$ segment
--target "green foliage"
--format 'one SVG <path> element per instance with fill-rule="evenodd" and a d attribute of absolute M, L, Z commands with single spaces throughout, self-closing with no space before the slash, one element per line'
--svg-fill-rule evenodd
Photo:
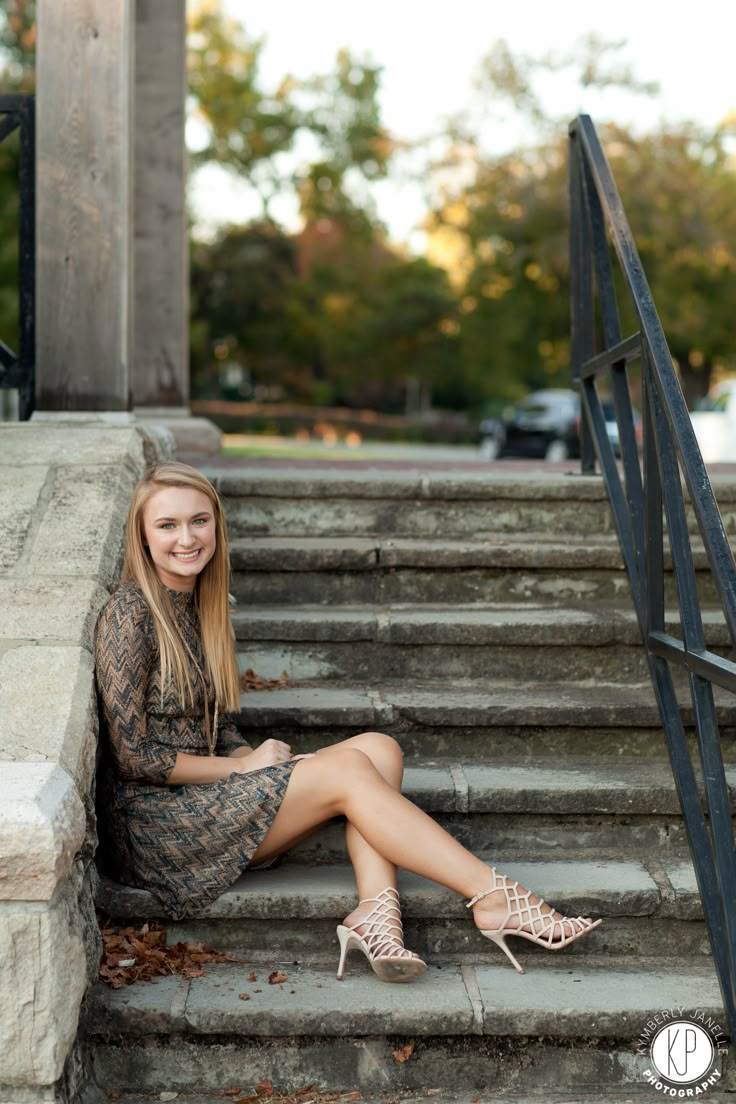
<path fill-rule="evenodd" d="M 484 157 L 466 128 L 462 145 L 465 173 L 472 158 L 472 181 L 444 198 L 431 217 L 431 234 L 452 233 L 462 310 L 459 339 L 469 396 L 515 396 L 527 389 L 569 382 L 569 285 L 566 146 L 561 120 L 549 118 L 535 84 L 536 75 L 570 66 L 575 57 L 517 58 L 500 42 L 488 56 L 481 79 L 484 89 L 509 102 L 525 119 L 531 120 L 539 137 L 531 146 L 494 157 Z M 679 365 L 685 394 L 690 404 L 707 390 L 714 365 L 736 368 L 736 337 L 732 324 L 732 301 L 736 264 L 736 171 L 727 149 L 728 127 L 706 133 L 690 124 L 666 125 L 642 137 L 612 125 L 601 127 L 602 137 L 673 354 Z M 616 47 L 588 38 L 576 60 L 579 85 L 601 88 L 613 83 L 635 94 L 652 90 L 628 69 L 605 58 Z M 625 333 L 637 328 L 623 295 Z"/>
<path fill-rule="evenodd" d="M 512 397 L 523 390 L 569 381 L 569 280 L 565 143 L 561 140 L 479 163 L 473 183 L 434 214 L 434 228 L 453 222 L 471 261 L 463 288 L 465 306 L 460 335 L 464 369 L 471 378 L 483 364 L 488 394 Z M 727 155 L 724 130 L 707 135 L 689 126 L 663 128 L 640 139 L 609 125 L 602 136 L 653 294 L 690 404 L 707 390 L 714 366 L 736 367 L 736 348 L 732 303 L 736 266 L 736 172 Z M 625 332 L 633 332 L 637 325 L 623 295 Z"/>
<path fill-rule="evenodd" d="M 290 149 L 300 124 L 299 114 L 291 99 L 292 83 L 287 77 L 272 93 L 260 89 L 258 71 L 262 42 L 248 37 L 239 22 L 226 18 L 217 8 L 203 7 L 196 12 L 190 24 L 189 43 L 189 85 L 199 119 L 204 125 L 208 141 L 193 157 L 193 167 L 214 161 L 246 176 L 259 193 L 266 213 L 270 202 L 281 186 L 278 155 Z"/>
<path fill-rule="evenodd" d="M 264 222 L 224 231 L 213 244 L 197 244 L 192 254 L 192 353 L 196 393 L 216 394 L 222 391 L 222 363 L 240 365 L 247 383 L 241 397 L 286 395 L 308 401 L 356 406 L 374 405 L 383 410 L 403 412 L 414 387 L 429 401 L 432 390 L 452 398 L 453 340 L 446 332 L 446 323 L 454 313 L 454 301 L 444 272 L 422 259 L 403 260 L 379 241 L 351 237 L 345 226 L 324 219 L 290 238 L 274 224 Z"/>
<path fill-rule="evenodd" d="M 217 6 L 207 5 L 196 10 L 189 27 L 189 84 L 197 115 L 206 128 L 207 140 L 194 157 L 195 166 L 214 161 L 246 177 L 259 194 L 266 218 L 275 195 L 297 189 L 305 217 L 315 217 L 325 209 L 331 213 L 351 207 L 346 193 L 346 176 L 353 170 L 368 181 L 384 176 L 394 146 L 381 124 L 377 98 L 381 69 L 343 49 L 337 54 L 335 71 L 300 81 L 287 74 L 273 91 L 263 91 L 258 73 L 263 42 L 249 37 L 241 24 L 224 16 Z M 306 139 L 318 151 L 312 162 L 302 167 L 284 156 Z"/>

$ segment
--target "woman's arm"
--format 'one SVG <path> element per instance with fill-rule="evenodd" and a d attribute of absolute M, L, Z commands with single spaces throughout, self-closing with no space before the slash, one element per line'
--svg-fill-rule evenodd
<path fill-rule="evenodd" d="M 242 755 L 205 757 L 179 752 L 176 759 L 176 763 L 167 780 L 171 784 L 204 784 L 218 781 L 234 773 L 248 773 L 281 763 L 308 757 L 313 753 L 300 754 L 292 756 L 290 746 L 282 741 L 268 738 L 256 749 Z"/>
<path fill-rule="evenodd" d="M 289 744 L 268 738 L 254 751 L 241 746 L 224 755 L 206 756 L 192 755 L 158 743 L 147 733 L 146 690 L 152 665 L 157 659 L 150 613 L 145 602 L 136 591 L 121 589 L 105 608 L 98 623 L 95 644 L 98 687 L 112 752 L 118 773 L 123 780 L 158 785 L 205 784 L 219 781 L 234 773 L 247 773 L 292 759 Z M 232 735 L 226 727 L 225 740 Z"/>
<path fill-rule="evenodd" d="M 212 783 L 227 778 L 231 773 L 244 773 L 244 757 L 194 755 L 182 752 L 177 752 L 176 761 L 166 780 L 169 785 L 200 784 Z M 254 753 L 250 751 L 248 758 Z"/>
<path fill-rule="evenodd" d="M 142 596 L 134 589 L 123 587 L 110 600 L 100 616 L 95 639 L 96 674 L 102 709 L 108 731 L 111 749 L 118 774 L 125 781 L 165 786 L 177 756 L 177 750 L 154 741 L 147 732 L 146 693 L 151 669 L 157 658 L 150 612 Z"/>
<path fill-rule="evenodd" d="M 233 718 L 229 716 L 220 716 L 216 748 L 216 754 L 220 756 L 232 756 L 236 754 L 239 756 L 245 751 L 249 752 L 253 750 L 241 734 Z"/>

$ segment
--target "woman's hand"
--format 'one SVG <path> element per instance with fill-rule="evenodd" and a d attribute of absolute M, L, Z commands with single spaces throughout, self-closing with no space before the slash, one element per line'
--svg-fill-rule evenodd
<path fill-rule="evenodd" d="M 301 754 L 292 756 L 290 746 L 284 742 L 270 737 L 262 743 L 259 747 L 242 757 L 242 761 L 234 765 L 233 769 L 239 773 L 247 773 L 282 763 L 309 757 L 312 753 Z"/>

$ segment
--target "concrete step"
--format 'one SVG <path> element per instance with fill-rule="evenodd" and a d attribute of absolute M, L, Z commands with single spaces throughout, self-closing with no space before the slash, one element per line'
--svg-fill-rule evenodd
<path fill-rule="evenodd" d="M 242 694 L 238 722 L 252 742 L 273 734 L 291 743 L 295 751 L 309 751 L 363 731 L 384 730 L 398 738 L 407 757 L 438 760 L 532 763 L 539 759 L 586 759 L 594 747 L 596 763 L 631 758 L 667 762 L 666 748 L 651 683 L 621 685 L 590 680 L 538 683 L 527 680 L 456 680 L 450 683 L 436 680 L 382 681 L 375 684 L 333 682 L 290 685 L 270 691 L 253 691 Z M 715 688 L 725 756 L 736 748 L 736 698 Z M 682 720 L 690 733 L 694 715 L 686 693 L 680 697 Z"/>
<path fill-rule="evenodd" d="M 427 678 L 434 673 L 440 679 L 470 678 L 521 679 L 533 669 L 537 681 L 581 678 L 626 682 L 646 680 L 648 671 L 634 612 L 613 605 L 590 608 L 508 605 L 458 607 L 454 605 L 369 607 L 357 606 L 303 607 L 293 610 L 258 605 L 233 614 L 233 623 L 241 654 L 241 668 L 251 667 L 264 678 L 277 678 L 285 670 L 292 680 L 345 679 Z M 704 610 L 703 616 L 708 646 L 722 653 L 731 651 L 731 638 L 720 610 Z M 672 613 L 667 620 L 674 632 L 680 619 Z"/>
<path fill-rule="evenodd" d="M 505 1092 L 499 1096 L 494 1089 L 469 1089 L 464 1092 L 446 1092 L 436 1089 L 395 1092 L 381 1096 L 349 1093 L 320 1093 L 306 1087 L 299 1096 L 292 1095 L 282 1104 L 326 1104 L 397 1104 L 499 1104 L 652 1104 L 653 1096 L 651 1086 L 641 1092 L 625 1088 L 622 1092 L 607 1090 L 600 1092 L 572 1090 L 568 1093 L 546 1092 L 508 1096 Z M 217 1093 L 195 1094 L 180 1092 L 166 1096 L 114 1094 L 109 1097 L 119 1104 L 154 1104 L 166 1099 L 173 1104 L 240 1104 L 246 1100 L 251 1104 L 256 1096 L 252 1088 L 244 1088 L 236 1095 L 230 1090 L 221 1095 Z M 709 1088 L 706 1099 L 712 1104 L 733 1104 L 733 1094 L 719 1092 Z M 268 1099 L 268 1093 L 262 1093 L 262 1100 Z"/>
<path fill-rule="evenodd" d="M 544 533 L 524 533 L 484 539 L 408 539 L 384 537 L 253 537 L 233 539 L 230 546 L 234 593 L 239 601 L 258 605 L 353 604 L 381 605 L 414 602 L 469 604 L 524 601 L 553 604 L 620 601 L 626 609 L 630 590 L 617 540 L 611 535 L 574 540 L 568 536 L 555 539 Z M 702 603 L 714 604 L 717 600 L 702 545 L 694 554 Z M 671 571 L 667 576 L 667 600 L 677 604 Z"/>
<path fill-rule="evenodd" d="M 614 531 L 602 478 L 559 473 L 453 473 L 359 469 L 310 469 L 303 465 L 277 469 L 253 466 L 241 471 L 219 469 L 214 465 L 205 469 L 223 498 L 231 537 L 275 535 L 344 536 L 388 534 L 394 537 L 434 538 L 436 534 L 496 537 L 499 533 L 544 532 L 551 534 L 602 534 Z M 712 478 L 726 530 L 736 533 L 736 487 L 731 477 Z"/>
<path fill-rule="evenodd" d="M 313 968 L 294 960 L 273 958 L 265 969 L 279 969 L 288 976 L 283 984 L 268 984 L 264 970 L 250 983 L 246 965 L 209 966 L 201 978 L 169 977 L 114 992 L 99 984 L 91 993 L 86 1010 L 86 1035 L 94 1045 L 94 1067 L 98 1083 L 118 1091 L 221 1091 L 224 1084 L 253 1087 L 267 1077 L 277 1092 L 311 1085 L 316 1089 L 360 1091 L 423 1089 L 494 1089 L 516 1095 L 580 1085 L 596 1092 L 644 1089 L 648 1056 L 635 1053 L 638 1040 L 664 1008 L 700 1009 L 718 1025 L 724 1021 L 718 984 L 709 966 L 683 959 L 676 967 L 665 967 L 656 961 L 631 963 L 613 959 L 601 965 L 551 954 L 532 963 L 522 977 L 507 964 L 430 965 L 426 974 L 411 985 L 385 985 L 378 980 L 362 957 L 351 956 L 343 982 L 336 982 L 334 969 Z M 716 1089 L 733 1088 L 733 1077 L 727 1068 Z"/>
<path fill-rule="evenodd" d="M 588 937 L 565 948 L 570 957 L 605 961 L 606 956 L 634 959 L 656 956 L 661 964 L 678 961 L 684 956 L 695 959 L 711 954 L 690 859 L 622 860 L 507 861 L 505 856 L 500 868 L 544 897 L 567 915 L 603 916 L 605 922 Z M 284 864 L 265 871 L 248 871 L 195 919 L 166 922 L 169 942 L 201 942 L 252 961 L 267 961 L 274 956 L 304 957 L 310 965 L 334 966 L 339 951 L 334 929 L 355 906 L 356 896 L 353 869 L 347 862 L 310 867 Z M 463 899 L 450 890 L 402 869 L 398 881 L 407 946 L 428 957 L 428 961 L 499 962 L 499 949 L 476 933 Z M 163 917 L 155 895 L 102 878 L 95 898 L 102 916 L 127 924 Z M 526 941 L 516 940 L 515 953 L 533 962 L 546 953 Z M 499 862 L 498 854 L 485 853 L 481 857 Z"/>

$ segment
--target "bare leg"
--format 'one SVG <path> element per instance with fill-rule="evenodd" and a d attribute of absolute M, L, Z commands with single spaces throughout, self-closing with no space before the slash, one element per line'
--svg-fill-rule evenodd
<path fill-rule="evenodd" d="M 359 902 L 373 898 L 387 887 L 397 888 L 397 866 L 376 851 L 348 819 L 345 832 L 346 844 L 355 875 Z M 364 752 L 378 771 L 393 789 L 400 793 L 403 776 L 403 754 L 397 741 L 387 734 L 376 732 L 366 732 L 342 741 L 332 747 L 353 747 Z M 364 904 L 359 903 L 343 921 L 344 925 L 355 928 L 358 934 L 364 934 L 365 929 L 360 922 L 376 906 L 368 901 Z M 386 929 L 403 945 L 403 930 L 399 924 L 391 925 Z M 394 915 L 398 918 L 401 910 L 397 904 Z"/>
<path fill-rule="evenodd" d="M 473 855 L 426 814 L 391 786 L 373 765 L 367 755 L 355 747 L 339 746 L 322 749 L 317 755 L 296 762 L 280 808 L 254 859 L 259 861 L 287 849 L 306 832 L 342 812 L 374 851 L 390 862 L 444 885 L 468 899 L 490 886 L 489 866 Z M 500 889 L 486 897 L 473 909 L 476 925 L 488 928 L 499 926 L 506 914 L 506 894 Z M 573 926 L 561 925 L 559 935 L 573 934 Z M 562 919 L 559 913 L 550 910 L 555 919 Z M 507 927 L 519 926 L 512 918 Z"/>
<path fill-rule="evenodd" d="M 396 866 L 376 851 L 363 837 L 354 825 L 348 820 L 345 829 L 346 844 L 355 875 L 359 902 L 374 897 L 386 887 L 396 888 L 397 878 Z M 403 775 L 403 754 L 397 741 L 389 735 L 378 732 L 365 732 L 319 750 L 318 755 L 341 748 L 355 748 L 365 753 L 376 769 L 395 791 L 400 792 Z M 364 934 L 364 929 L 360 923 L 361 919 L 369 914 L 374 906 L 370 903 L 360 904 L 342 920 L 346 926 L 355 927 L 358 934 Z M 402 928 L 397 925 L 388 928 L 398 941 L 403 942 Z M 310 836 L 316 829 L 316 825 L 296 839 L 291 846 Z"/>

